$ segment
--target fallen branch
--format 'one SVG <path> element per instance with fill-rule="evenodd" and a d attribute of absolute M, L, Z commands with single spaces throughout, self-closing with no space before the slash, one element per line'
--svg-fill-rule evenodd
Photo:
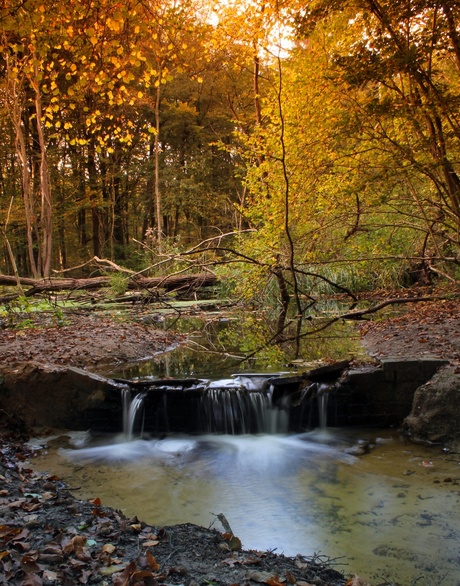
<path fill-rule="evenodd" d="M 196 289 L 206 286 L 211 286 L 217 283 L 218 279 L 216 275 L 212 273 L 201 273 L 197 274 L 188 274 L 157 277 L 137 277 L 135 278 L 127 277 L 127 289 L 131 290 L 142 289 L 162 289 L 167 291 L 171 291 L 186 287 Z M 110 287 L 112 279 L 108 276 L 76 279 L 71 278 L 53 279 L 44 279 L 20 278 L 20 285 L 30 287 L 24 294 L 28 297 L 32 296 L 38 293 L 75 290 L 89 290 Z M 5 275 L 0 275 L 0 285 L 9 286 L 18 286 L 16 277 Z"/>
<path fill-rule="evenodd" d="M 77 266 L 65 269 L 57 270 L 52 271 L 56 274 L 62 274 L 77 270 L 89 265 L 95 265 L 99 267 L 106 265 L 111 268 L 119 272 L 130 274 L 135 274 L 135 271 L 120 266 L 108 259 L 102 259 L 96 256 L 88 261 Z"/>

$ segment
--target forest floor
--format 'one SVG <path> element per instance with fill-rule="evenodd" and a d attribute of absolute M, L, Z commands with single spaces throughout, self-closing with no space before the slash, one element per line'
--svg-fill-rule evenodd
<path fill-rule="evenodd" d="M 0 412 L 0 584 L 34 586 L 57 584 L 67 586 L 78 584 L 112 584 L 116 586 L 185 584 L 191 586 L 203 584 L 289 586 L 365 586 L 358 577 L 346 577 L 333 569 L 326 558 L 290 558 L 270 552 L 242 551 L 240 541 L 230 534 L 191 525 L 181 525 L 165 528 L 148 526 L 136 519 L 126 519 L 121 512 L 102 506 L 98 499 L 90 502 L 76 500 L 57 477 L 33 471 L 33 459 L 25 446 L 26 430 Z M 66 364 L 94 370 L 102 365 L 115 364 L 149 356 L 179 342 L 183 339 L 158 329 L 154 324 L 119 322 L 92 314 L 71 316 L 65 324 L 58 327 L 51 316 L 34 329 L 14 329 L 4 326 L 0 331 L 0 367 L 26 360 Z M 410 303 L 397 315 L 386 312 L 358 324 L 365 348 L 371 356 L 434 356 L 447 359 L 458 369 L 460 362 L 460 302 L 449 300 Z"/>
<path fill-rule="evenodd" d="M 115 319 L 95 312 L 83 313 L 66 313 L 65 317 L 58 320 L 54 313 L 42 313 L 13 316 L 12 321 L 16 322 L 16 327 L 10 327 L 7 321 L 0 330 L 0 371 L 2 365 L 9 366 L 19 362 L 34 361 L 85 368 L 90 371 L 99 371 L 101 367 L 138 362 L 165 351 L 184 340 L 182 336 L 160 329 L 157 323 L 149 323 L 144 316 L 140 316 L 138 321 L 129 319 Z"/>
<path fill-rule="evenodd" d="M 361 336 L 361 342 L 369 355 L 377 359 L 387 357 L 433 357 L 447 360 L 458 369 L 460 364 L 460 299 L 458 300 L 441 300 L 411 303 L 404 307 L 400 314 L 387 317 L 379 314 L 378 319 L 362 322 L 358 325 Z"/>
<path fill-rule="evenodd" d="M 163 329 L 155 321 L 155 316 L 133 313 L 133 319 L 116 319 L 93 312 L 85 313 L 72 312 L 58 319 L 54 313 L 29 314 L 13 318 L 13 327 L 5 320 L 0 320 L 0 367 L 30 360 L 85 368 L 91 371 L 100 371 L 101 367 L 136 362 L 150 357 L 184 341 L 185 337 Z M 458 295 L 456 299 L 443 299 L 443 291 L 438 292 L 439 299 L 391 305 L 381 311 L 356 322 L 363 346 L 369 355 L 378 359 L 387 356 L 398 357 L 434 357 L 447 359 L 454 365 L 460 364 L 460 292 L 452 289 L 445 294 Z M 373 303 L 378 304 L 384 299 L 426 298 L 430 292 L 422 289 L 402 292 L 381 292 L 370 297 Z"/>

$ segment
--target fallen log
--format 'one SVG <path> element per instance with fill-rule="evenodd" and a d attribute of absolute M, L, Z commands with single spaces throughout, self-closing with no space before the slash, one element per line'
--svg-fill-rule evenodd
<path fill-rule="evenodd" d="M 128 290 L 137 290 L 135 289 L 174 291 L 180 289 L 190 289 L 195 290 L 199 288 L 216 284 L 218 280 L 217 276 L 211 273 L 201 273 L 197 274 L 189 274 L 173 275 L 158 277 L 126 276 L 126 285 Z M 51 292 L 77 290 L 87 290 L 103 288 L 111 286 L 111 278 L 108 276 L 97 276 L 99 277 L 81 278 L 52 278 L 46 279 L 20 278 L 20 284 L 25 287 L 31 287 L 23 293 L 28 297 L 43 292 Z M 7 286 L 17 286 L 17 281 L 16 277 L 5 275 L 0 275 L 0 285 Z"/>

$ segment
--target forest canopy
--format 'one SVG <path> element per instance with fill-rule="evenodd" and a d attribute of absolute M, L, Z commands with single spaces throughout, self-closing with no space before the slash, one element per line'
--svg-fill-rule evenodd
<path fill-rule="evenodd" d="M 209 2 L 202 0 L 54 0 L 3 0 L 0 4 L 0 124 L 3 139 L 0 146 L 0 273 L 48 278 L 97 256 L 136 271 L 151 267 L 152 277 L 165 269 L 160 259 L 174 257 L 177 269 L 210 267 L 242 283 L 244 295 L 257 297 L 261 283 L 273 282 L 282 304 L 294 296 L 299 312 L 314 289 L 359 290 L 392 284 L 403 285 L 438 278 L 458 279 L 460 224 L 460 2 L 453 0 L 364 0 L 306 1 L 292 0 Z"/>

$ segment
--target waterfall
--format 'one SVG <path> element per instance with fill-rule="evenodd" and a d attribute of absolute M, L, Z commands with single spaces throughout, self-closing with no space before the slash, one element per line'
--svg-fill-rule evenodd
<path fill-rule="evenodd" d="M 205 391 L 201 399 L 202 417 L 206 432 L 211 433 L 221 433 L 233 435 L 237 434 L 286 433 L 288 429 L 288 415 L 285 403 L 279 406 L 274 406 L 272 402 L 273 386 L 260 390 L 249 390 L 244 387 L 224 387 L 211 385 Z"/>
<path fill-rule="evenodd" d="M 327 425 L 327 409 L 328 405 L 329 393 L 331 386 L 330 384 L 323 383 L 318 385 L 317 391 L 318 409 L 319 425 L 321 430 L 326 429 Z"/>
<path fill-rule="evenodd" d="M 244 435 L 251 434 L 285 434 L 291 431 L 303 431 L 317 427 L 326 429 L 330 394 L 333 383 L 310 382 L 305 386 L 305 378 L 262 374 L 240 374 L 228 379 L 212 381 L 200 379 L 168 379 L 149 381 L 135 381 L 126 386 L 128 390 L 123 390 L 123 434 L 128 441 L 146 432 L 159 436 L 172 433 Z"/>
<path fill-rule="evenodd" d="M 122 389 L 123 411 L 123 435 L 128 441 L 133 439 L 136 424 L 143 414 L 144 401 L 146 393 L 142 392 L 138 393 L 133 396 L 131 391 L 127 389 Z M 143 423 L 142 421 L 141 430 L 141 436 L 143 431 Z"/>
<path fill-rule="evenodd" d="M 328 406 L 330 394 L 334 384 L 326 383 L 313 382 L 302 391 L 301 397 L 299 402 L 302 406 L 302 417 L 305 427 L 313 427 L 312 421 L 316 422 L 314 415 L 316 410 L 317 415 L 317 421 L 321 430 L 326 429 L 327 425 Z"/>

